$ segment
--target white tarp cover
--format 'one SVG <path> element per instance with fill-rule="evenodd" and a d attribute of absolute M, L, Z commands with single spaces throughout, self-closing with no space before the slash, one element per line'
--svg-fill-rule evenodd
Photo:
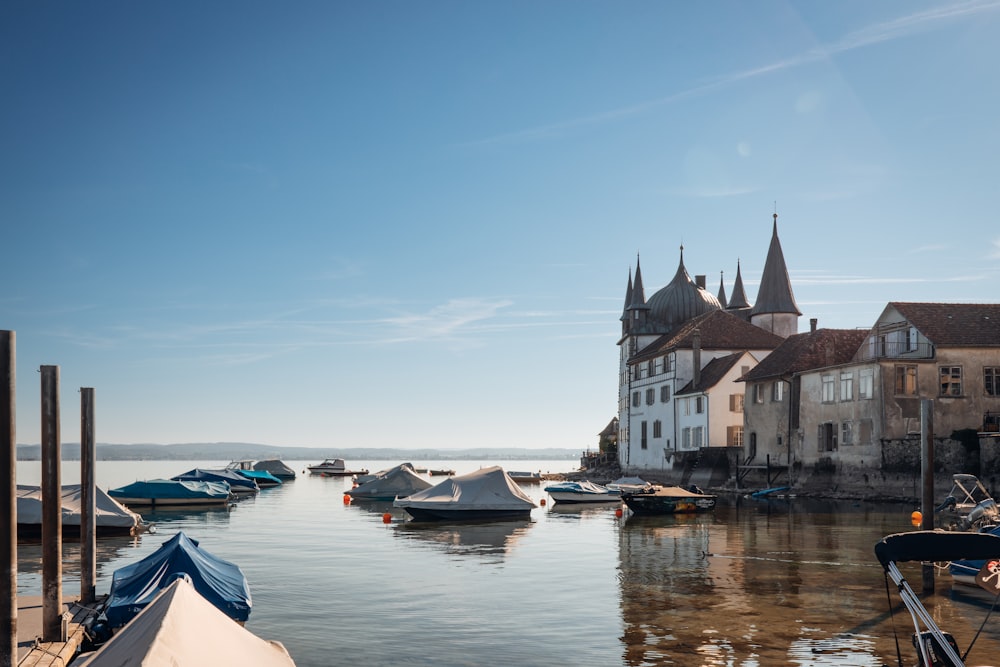
<path fill-rule="evenodd" d="M 536 506 L 534 502 L 507 474 L 500 466 L 490 466 L 468 474 L 449 478 L 433 487 L 394 501 L 395 507 L 435 508 L 489 510 L 506 510 L 529 509 Z"/>
<path fill-rule="evenodd" d="M 376 473 L 376 477 L 345 493 L 356 499 L 392 499 L 409 496 L 416 492 L 430 488 L 432 484 L 415 473 L 409 463 L 404 463 L 389 470 Z"/>
<path fill-rule="evenodd" d="M 97 527 L 137 527 L 143 522 L 140 515 L 128 509 L 99 488 L 95 486 L 95 522 Z M 42 525 L 42 491 L 40 486 L 17 485 L 17 520 L 20 525 Z M 61 486 L 61 519 L 64 526 L 79 526 L 81 521 L 82 501 L 82 486 L 77 484 Z"/>
<path fill-rule="evenodd" d="M 287 667 L 296 665 L 281 643 L 261 639 L 221 612 L 205 599 L 185 579 L 178 579 L 160 593 L 145 609 L 96 652 L 82 655 L 71 663 L 71 667 L 201 667 L 208 665 L 252 665 L 260 667 Z"/>

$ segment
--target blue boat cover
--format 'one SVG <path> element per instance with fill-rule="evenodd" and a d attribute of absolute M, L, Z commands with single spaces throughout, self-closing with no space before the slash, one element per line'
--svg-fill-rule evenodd
<path fill-rule="evenodd" d="M 108 624 L 113 629 L 125 625 L 154 599 L 160 591 L 168 586 L 178 577 L 188 576 L 196 591 L 221 611 L 235 620 L 244 622 L 248 619 L 252 605 L 248 582 L 242 570 L 236 565 L 200 548 L 197 541 L 188 537 L 181 531 L 163 544 L 159 549 L 142 560 L 114 572 L 106 609 Z"/>
<path fill-rule="evenodd" d="M 239 474 L 249 479 L 251 479 L 259 483 L 266 483 L 270 485 L 279 485 L 283 484 L 282 480 L 266 471 L 260 470 L 245 470 L 241 469 L 236 471 Z"/>
<path fill-rule="evenodd" d="M 252 492 L 259 491 L 259 487 L 254 480 L 239 474 L 235 471 L 229 470 L 212 470 L 196 468 L 171 478 L 172 480 L 185 481 L 214 481 L 219 482 L 224 481 L 228 483 L 234 492 Z"/>
<path fill-rule="evenodd" d="M 137 481 L 125 486 L 109 490 L 107 494 L 115 498 L 228 498 L 230 491 L 229 483 L 210 481 L 188 481 L 153 479 L 154 480 Z"/>

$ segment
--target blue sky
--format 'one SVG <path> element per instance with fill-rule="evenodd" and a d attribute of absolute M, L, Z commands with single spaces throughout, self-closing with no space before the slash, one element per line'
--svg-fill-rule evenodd
<path fill-rule="evenodd" d="M 0 328 L 17 332 L 17 442 L 40 442 L 39 366 L 59 365 L 62 441 L 79 441 L 79 387 L 95 388 L 97 440 L 110 443 L 253 442 L 282 446 L 449 447 L 591 447 L 616 410 L 618 338 L 627 277 L 639 253 L 648 297 L 673 277 L 681 243 L 689 273 L 705 275 L 714 294 L 723 270 L 729 294 L 739 259 L 750 301 L 754 300 L 775 213 L 804 331 L 813 316 L 825 327 L 869 327 L 888 301 L 996 302 L 1000 280 L 1000 235 L 996 199 L 1000 137 L 1000 2 L 622 2 L 574 0 L 490 2 L 14 2 L 0 6 L 0 76 L 3 83 L 0 161 Z"/>

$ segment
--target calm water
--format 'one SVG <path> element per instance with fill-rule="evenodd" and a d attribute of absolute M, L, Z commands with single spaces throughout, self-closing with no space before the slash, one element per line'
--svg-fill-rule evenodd
<path fill-rule="evenodd" d="M 873 557 L 873 544 L 885 534 L 911 530 L 909 506 L 724 498 L 713 514 L 673 517 L 615 517 L 614 505 L 580 509 L 548 504 L 533 511 L 530 521 L 459 525 L 415 525 L 389 503 L 343 504 L 349 479 L 299 475 L 298 479 L 238 503 L 235 509 L 145 513 L 158 531 L 135 538 L 99 539 L 98 594 L 108 593 L 112 571 L 148 555 L 179 530 L 199 540 L 204 548 L 241 566 L 250 583 L 254 606 L 247 628 L 262 638 L 282 641 L 300 667 L 331 665 L 557 665 L 632 666 L 651 665 L 759 667 L 788 665 L 876 667 L 897 662 L 892 628 L 897 627 L 905 664 L 914 664 L 908 613 L 899 609 L 890 617 L 882 571 Z M 952 591 L 949 576 L 940 573 L 936 593 L 925 601 L 939 623 L 965 650 L 989 611 L 983 603 Z M 225 462 L 98 462 L 97 483 L 106 490 L 139 479 L 171 476 L 196 467 L 221 467 Z M 18 589 L 21 594 L 41 594 L 39 546 L 20 544 Z M 969 656 L 969 664 L 1000 662 L 1000 613 L 990 619 Z M 64 594 L 79 592 L 79 545 L 65 542 Z M 512 470 L 569 471 L 577 464 L 573 461 L 501 461 Z M 467 473 L 493 461 L 416 462 Z M 18 482 L 37 485 L 40 462 L 18 462 Z M 349 461 L 349 466 L 381 470 L 399 461 Z M 78 482 L 79 462 L 65 463 L 62 483 Z M 522 486 L 536 501 L 546 497 L 541 484 Z M 905 566 L 903 572 L 919 588 L 920 566 Z M 318 461 L 288 461 L 297 472 Z"/>

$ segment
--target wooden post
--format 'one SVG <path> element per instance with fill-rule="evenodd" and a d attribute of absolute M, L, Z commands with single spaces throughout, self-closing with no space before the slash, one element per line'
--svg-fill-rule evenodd
<path fill-rule="evenodd" d="M 82 492 L 80 526 L 81 552 L 81 601 L 85 604 L 93 602 L 96 597 L 96 505 L 95 472 L 96 453 L 94 411 L 94 388 L 81 388 L 81 488 Z"/>
<path fill-rule="evenodd" d="M 934 530 L 934 458 L 933 435 L 933 401 L 929 399 L 921 399 L 920 405 L 922 498 L 921 503 L 921 530 Z M 934 564 L 924 564 L 922 567 L 923 593 L 930 593 L 934 591 Z"/>
<path fill-rule="evenodd" d="M 42 502 L 42 642 L 64 641 L 62 630 L 62 583 L 61 460 L 59 393 L 59 366 L 41 366 L 41 406 Z"/>
<path fill-rule="evenodd" d="M 15 391 L 15 331 L 2 330 L 0 334 L 0 519 L 7 527 L 0 530 L 0 604 L 0 665 L 12 665 L 17 663 L 17 541 Z"/>

